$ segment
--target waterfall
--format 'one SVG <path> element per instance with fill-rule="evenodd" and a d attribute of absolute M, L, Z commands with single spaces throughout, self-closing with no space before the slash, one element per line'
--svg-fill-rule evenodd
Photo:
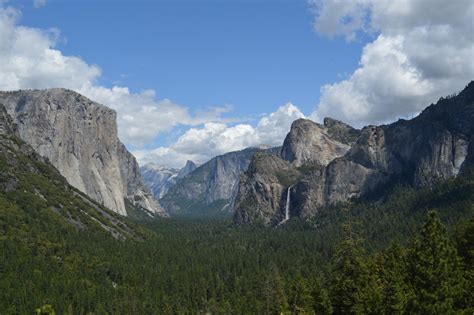
<path fill-rule="evenodd" d="M 287 190 L 286 204 L 285 207 L 285 215 L 284 219 L 277 225 L 285 224 L 284 223 L 289 220 L 290 216 L 290 210 L 291 194 L 291 190 L 292 186 L 289 186 Z"/>
<path fill-rule="evenodd" d="M 285 210 L 285 221 L 289 220 L 290 201 L 291 195 L 290 197 L 291 191 L 291 186 L 290 186 L 287 191 L 287 196 Z"/>

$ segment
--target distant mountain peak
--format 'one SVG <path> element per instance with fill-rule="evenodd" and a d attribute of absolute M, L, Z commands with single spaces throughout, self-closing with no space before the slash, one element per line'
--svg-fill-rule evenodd
<path fill-rule="evenodd" d="M 179 180 L 196 169 L 197 165 L 192 161 L 188 160 L 183 168 L 179 169 L 153 163 L 149 163 L 141 167 L 140 170 L 145 182 L 149 187 L 153 193 L 154 196 L 159 199 L 163 197 Z"/>

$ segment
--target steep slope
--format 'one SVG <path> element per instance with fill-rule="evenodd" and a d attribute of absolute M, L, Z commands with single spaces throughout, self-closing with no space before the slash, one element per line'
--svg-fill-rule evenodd
<path fill-rule="evenodd" d="M 234 205 L 234 221 L 239 222 L 259 222 L 273 225 L 283 220 L 287 207 L 290 217 L 297 215 L 294 205 L 299 196 L 295 194 L 296 188 L 300 185 L 303 178 L 310 179 L 304 176 L 308 173 L 316 175 L 333 160 L 347 153 L 351 145 L 361 132 L 337 120 L 326 118 L 323 125 L 304 119 L 294 121 L 281 149 L 279 156 L 261 155 L 255 156 L 251 162 L 249 168 L 241 177 L 239 186 Z M 311 186 L 318 182 L 318 178 L 311 180 Z M 304 188 L 298 190 L 305 194 Z"/>
<path fill-rule="evenodd" d="M 169 191 L 160 201 L 164 208 L 172 215 L 224 215 L 229 216 L 231 209 L 232 199 L 236 192 L 240 175 L 248 168 L 251 159 L 256 152 L 267 151 L 272 152 L 276 149 L 249 148 L 240 151 L 232 152 L 216 157 L 196 169 L 183 178 L 173 187 Z"/>
<path fill-rule="evenodd" d="M 33 228 L 28 224 L 40 224 L 45 227 L 68 230 L 75 229 L 98 233 L 107 233 L 118 239 L 142 239 L 144 235 L 140 229 L 124 220 L 121 216 L 107 209 L 68 184 L 64 177 L 52 166 L 46 158 L 40 156 L 29 146 L 20 139 L 17 128 L 3 106 L 0 103 L 0 233 L 14 236 L 30 238 L 35 235 L 25 234 L 25 228 L 29 231 Z"/>
<path fill-rule="evenodd" d="M 331 131 L 337 130 L 336 121 L 326 119 L 326 122 L 331 124 L 331 130 L 326 126 L 318 124 L 309 120 L 303 119 L 299 119 L 292 123 L 291 129 L 284 142 L 281 152 L 281 157 L 290 162 L 297 167 L 309 162 L 321 165 L 326 165 L 337 157 L 343 156 L 350 148 L 349 144 L 343 143 L 333 137 Z M 343 138 L 339 133 L 334 132 L 339 138 Z"/>
<path fill-rule="evenodd" d="M 301 120 L 294 123 L 282 149 L 282 159 L 292 163 L 293 171 L 298 171 L 300 175 L 297 179 L 286 185 L 284 189 L 290 188 L 291 215 L 309 219 L 322 207 L 371 194 L 381 198 L 386 187 L 398 184 L 408 185 L 415 188 L 431 187 L 444 180 L 458 176 L 462 172 L 467 172 L 472 164 L 472 158 L 474 130 L 474 83 L 472 82 L 460 93 L 454 97 L 440 99 L 436 105 L 431 105 L 413 120 L 401 120 L 389 125 L 363 127 L 361 132 L 345 127 L 330 131 L 312 122 Z M 261 213 L 262 203 L 257 202 L 253 204 L 235 204 L 235 219 L 237 223 L 254 222 L 256 216 L 247 213 Z M 265 194 L 257 189 L 251 189 L 241 185 L 237 199 L 244 200 L 261 200 Z M 267 202 L 280 205 L 280 209 L 268 217 L 260 215 L 258 221 L 275 222 L 283 215 L 284 211 L 282 196 L 274 195 L 281 200 Z M 268 172 L 263 164 L 259 169 L 249 171 L 245 174 L 255 179 L 242 181 L 254 186 L 259 175 Z M 342 155 L 341 146 L 334 145 L 345 139 L 349 139 L 346 152 Z M 325 123 L 331 126 L 334 121 L 326 118 Z M 359 134 L 356 141 L 352 143 L 355 133 Z"/>
<path fill-rule="evenodd" d="M 247 171 L 241 175 L 239 184 L 238 193 L 234 205 L 235 208 L 241 210 L 235 213 L 235 219 L 239 222 L 259 222 L 265 224 L 276 224 L 284 219 L 284 213 L 280 210 L 285 208 L 286 199 L 288 190 L 299 175 L 297 171 L 293 170 L 289 163 L 279 158 L 278 156 L 263 152 L 257 152 L 253 157 Z"/>
<path fill-rule="evenodd" d="M 164 214 L 163 210 L 154 199 L 142 180 L 136 160 L 119 140 L 117 134 L 116 114 L 113 110 L 94 102 L 75 92 L 63 89 L 4 92 L 0 92 L 0 103 L 4 104 L 8 112 L 17 124 L 20 137 L 42 156 L 47 158 L 67 180 L 70 184 L 86 194 L 93 199 L 119 214 L 126 215 L 125 197 L 135 206 L 142 209 L 151 214 Z"/>
<path fill-rule="evenodd" d="M 178 181 L 193 171 L 197 168 L 196 164 L 191 161 L 187 161 L 186 165 L 180 169 L 172 168 L 165 166 L 159 165 L 154 163 L 150 163 L 140 167 L 140 170 L 144 181 L 150 188 L 154 196 L 159 199 L 163 197 Z"/>

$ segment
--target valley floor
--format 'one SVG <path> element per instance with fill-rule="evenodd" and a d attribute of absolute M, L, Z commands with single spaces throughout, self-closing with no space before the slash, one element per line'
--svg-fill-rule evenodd
<path fill-rule="evenodd" d="M 30 314 L 39 307 L 46 314 L 53 308 L 57 314 L 194 314 L 201 313 L 224 314 L 259 314 L 300 313 L 313 314 L 372 313 L 376 314 L 409 313 L 416 314 L 447 313 L 451 310 L 473 310 L 472 289 L 473 280 L 474 190 L 472 180 L 459 178 L 442 184 L 434 190 L 418 191 L 397 187 L 385 203 L 357 202 L 324 210 L 311 222 L 290 221 L 277 228 L 253 226 L 236 226 L 227 220 L 165 219 L 141 222 L 145 241 L 130 240 L 118 241 L 107 234 L 94 231 L 80 231 L 70 225 L 59 225 L 46 213 L 33 215 L 31 210 L 0 195 L 0 314 Z M 434 208 L 438 210 L 437 214 L 428 210 Z"/>

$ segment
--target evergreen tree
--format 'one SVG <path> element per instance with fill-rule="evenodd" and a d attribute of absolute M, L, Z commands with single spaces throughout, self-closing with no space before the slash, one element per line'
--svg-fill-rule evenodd
<path fill-rule="evenodd" d="M 343 227 L 345 231 L 345 237 L 337 246 L 333 261 L 333 281 L 331 288 L 330 296 L 335 314 L 377 314 L 380 303 L 380 290 L 375 276 L 369 273 L 369 269 L 360 238 L 354 231 L 351 222 Z"/>
<path fill-rule="evenodd" d="M 272 265 L 265 280 L 262 292 L 265 303 L 265 312 L 268 314 L 280 314 L 286 311 L 288 307 L 287 299 L 284 290 L 284 282 L 279 272 L 277 267 Z"/>
<path fill-rule="evenodd" d="M 462 297 L 464 281 L 460 259 L 455 248 L 449 239 L 445 228 L 439 219 L 436 212 L 429 212 L 428 219 L 421 233 L 421 238 L 415 240 L 410 252 L 409 262 L 409 269 L 410 283 L 412 292 L 408 306 L 409 313 L 426 314 L 448 314 L 453 313 L 456 305 Z"/>
<path fill-rule="evenodd" d="M 305 314 L 311 312 L 312 304 L 312 298 L 310 289 L 309 289 L 305 279 L 298 273 L 291 284 L 289 296 L 289 302 L 290 310 L 292 314 Z"/>
<path fill-rule="evenodd" d="M 313 282 L 312 290 L 313 310 L 315 314 L 320 315 L 327 315 L 332 314 L 333 310 L 329 296 L 328 290 L 322 286 L 321 281 L 316 278 Z"/>
<path fill-rule="evenodd" d="M 471 292 L 474 292 L 474 216 L 470 220 L 466 220 L 466 222 L 458 228 L 456 235 L 456 240 L 458 252 L 462 260 L 464 265 L 466 284 L 465 292 L 461 307 L 466 310 L 466 313 L 474 313 L 474 294 Z"/>
<path fill-rule="evenodd" d="M 382 284 L 383 292 L 383 301 L 382 299 L 383 312 L 387 314 L 405 314 L 408 300 L 408 290 L 406 282 L 406 255 L 405 251 L 398 243 L 394 243 L 385 252 L 378 256 L 378 270 Z"/>

